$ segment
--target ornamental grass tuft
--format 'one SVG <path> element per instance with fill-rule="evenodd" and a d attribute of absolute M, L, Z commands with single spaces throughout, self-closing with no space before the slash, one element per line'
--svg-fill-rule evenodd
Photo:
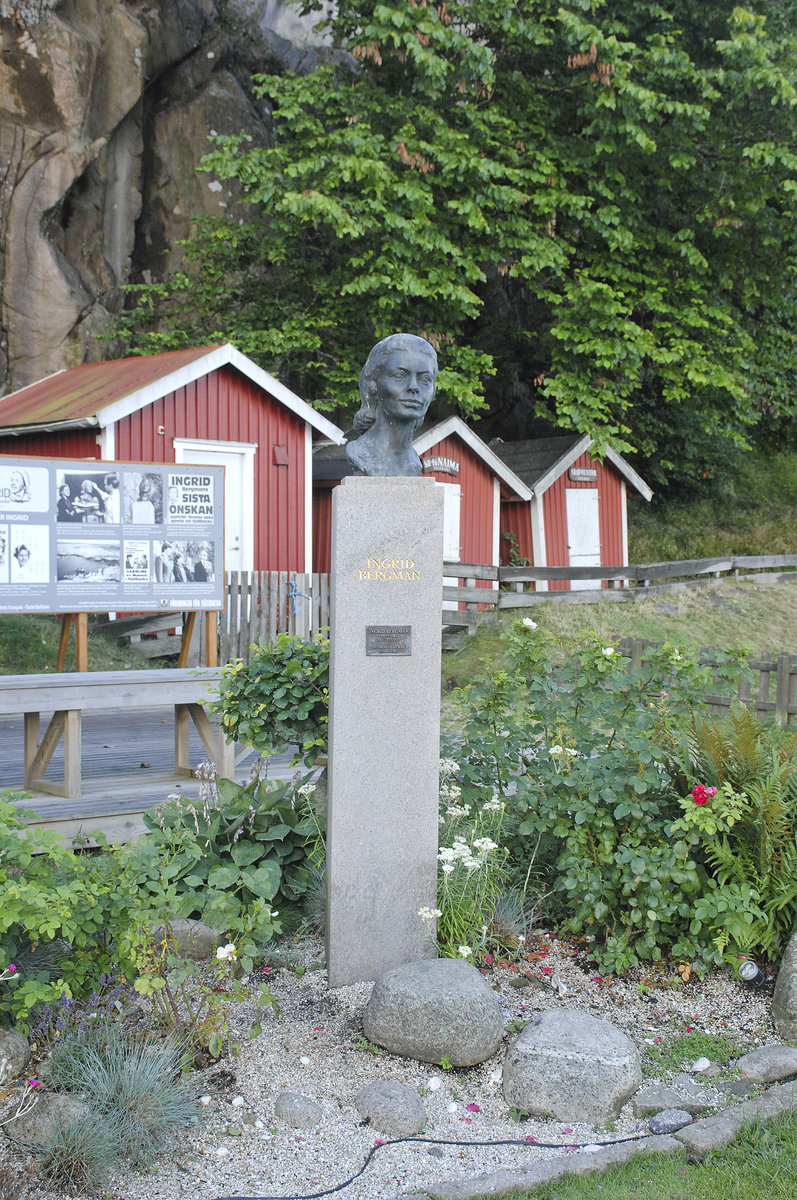
<path fill-rule="evenodd" d="M 91 1098 L 92 1109 L 114 1126 L 118 1153 L 133 1164 L 149 1164 L 174 1130 L 198 1119 L 200 1109 L 189 1080 L 179 1071 L 182 1052 L 179 1044 L 169 1039 L 158 1042 L 136 1043 L 129 1041 L 112 1028 L 105 1038 L 94 1040 L 85 1047 L 71 1043 L 61 1043 L 54 1048 L 50 1064 L 50 1077 L 62 1089 Z"/>
<path fill-rule="evenodd" d="M 65 1192 L 69 1195 L 84 1194 L 94 1195 L 101 1191 L 119 1160 L 119 1134 L 115 1124 L 92 1113 L 82 1113 L 69 1116 L 59 1111 L 41 1123 L 36 1139 L 26 1146 L 38 1164 L 38 1179 L 46 1187 Z"/>

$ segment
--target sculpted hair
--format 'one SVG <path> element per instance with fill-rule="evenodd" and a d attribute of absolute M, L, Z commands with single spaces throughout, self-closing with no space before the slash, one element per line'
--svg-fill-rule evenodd
<path fill-rule="evenodd" d="M 359 376 L 359 388 L 361 400 L 361 406 L 354 419 L 353 426 L 355 435 L 359 436 L 372 426 L 376 418 L 378 405 L 377 394 L 379 373 L 389 354 L 404 349 L 421 349 L 429 354 L 433 362 L 433 372 L 436 379 L 438 369 L 436 350 L 426 339 L 410 334 L 394 334 L 378 342 L 371 350 Z"/>

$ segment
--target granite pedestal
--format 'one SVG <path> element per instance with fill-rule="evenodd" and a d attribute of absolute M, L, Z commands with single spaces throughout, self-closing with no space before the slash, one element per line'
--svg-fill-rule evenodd
<path fill-rule="evenodd" d="M 329 789 L 327 848 L 327 960 L 330 986 L 375 979 L 389 968 L 435 954 L 429 943 L 429 926 L 418 915 L 419 908 L 435 908 L 437 867 L 443 495 L 432 479 L 399 477 L 349 477 L 333 493 L 332 538 Z"/>

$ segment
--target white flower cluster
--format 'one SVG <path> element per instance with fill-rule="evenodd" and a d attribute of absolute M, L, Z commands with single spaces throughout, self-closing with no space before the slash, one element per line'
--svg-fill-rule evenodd
<path fill-rule="evenodd" d="M 578 756 L 578 751 L 572 748 L 562 747 L 559 743 L 549 748 L 549 755 L 552 757 L 574 757 Z"/>
<path fill-rule="evenodd" d="M 438 859 L 441 864 L 441 868 L 444 873 L 452 873 L 459 861 L 468 871 L 480 868 L 488 854 L 498 846 L 488 837 L 476 839 L 471 847 L 463 837 L 456 837 L 451 847 L 441 847 L 438 854 Z"/>
<path fill-rule="evenodd" d="M 303 785 L 297 789 L 298 794 L 304 798 L 309 799 L 315 793 L 316 785 L 311 783 Z"/>
<path fill-rule="evenodd" d="M 457 774 L 460 770 L 460 766 L 455 760 L 447 758 L 442 758 L 439 763 L 439 771 L 441 776 L 446 777 Z"/>
<path fill-rule="evenodd" d="M 417 915 L 424 920 L 434 920 L 440 917 L 442 914 L 441 910 L 437 909 L 431 909 L 427 907 L 423 907 L 417 911 Z"/>
<path fill-rule="evenodd" d="M 442 802 L 451 804 L 457 802 L 461 796 L 461 789 L 457 784 L 449 783 L 445 783 L 440 786 L 439 796 Z"/>
<path fill-rule="evenodd" d="M 467 817 L 470 813 L 471 809 L 471 805 L 460 805 L 452 804 L 447 806 L 445 811 L 447 816 L 452 818 Z"/>
<path fill-rule="evenodd" d="M 464 958 L 468 958 L 472 956 L 472 949 L 468 946 L 463 945 L 458 947 L 458 951 L 460 955 Z"/>
<path fill-rule="evenodd" d="M 494 790 L 491 799 L 482 806 L 482 812 L 501 812 L 505 809 L 505 804 L 496 790 Z"/>

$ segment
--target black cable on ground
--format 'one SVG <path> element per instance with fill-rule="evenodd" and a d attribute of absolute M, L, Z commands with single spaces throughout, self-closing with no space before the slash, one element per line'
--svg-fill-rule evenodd
<path fill-rule="evenodd" d="M 293 1194 L 282 1196 L 233 1196 L 215 1197 L 214 1200 L 314 1200 L 340 1192 L 350 1185 L 363 1175 L 377 1151 L 383 1148 L 404 1143 L 473 1147 L 516 1146 L 540 1149 L 584 1149 L 588 1147 L 598 1147 L 611 1146 L 636 1141 L 645 1140 L 651 1134 L 639 1134 L 600 1143 L 595 1142 L 583 1143 L 546 1143 L 531 1139 L 516 1140 L 512 1139 L 489 1141 L 444 1140 L 418 1137 L 405 1137 L 377 1143 L 367 1154 L 362 1166 L 354 1175 L 338 1185 L 315 1193 L 301 1195 Z"/>

